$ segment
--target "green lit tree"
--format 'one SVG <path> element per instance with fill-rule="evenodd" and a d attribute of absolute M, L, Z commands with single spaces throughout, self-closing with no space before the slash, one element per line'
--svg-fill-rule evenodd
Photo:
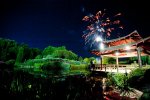
<path fill-rule="evenodd" d="M 59 58 L 63 58 L 73 60 L 77 60 L 78 56 L 74 53 L 72 51 L 64 50 L 56 50 L 52 55 L 54 56 L 52 57 Z"/>
<path fill-rule="evenodd" d="M 81 55 L 78 59 L 79 61 L 83 61 L 83 57 L 82 59 Z"/>
<path fill-rule="evenodd" d="M 21 63 L 23 59 L 24 53 L 24 48 L 22 47 L 21 46 L 18 50 L 18 52 L 16 60 L 16 64 L 19 63 Z"/>

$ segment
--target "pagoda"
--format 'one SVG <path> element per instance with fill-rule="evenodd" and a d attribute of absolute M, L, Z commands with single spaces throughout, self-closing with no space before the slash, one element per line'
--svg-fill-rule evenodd
<path fill-rule="evenodd" d="M 138 58 L 138 63 L 140 68 L 142 66 L 141 57 L 141 56 L 150 55 L 150 36 L 146 38 L 142 38 L 139 33 L 136 30 L 131 33 L 123 37 L 118 38 L 110 40 L 104 41 L 102 41 L 102 42 L 104 46 L 104 48 L 102 49 L 100 48 L 99 50 L 97 49 L 90 50 L 91 53 L 97 56 L 101 56 L 101 58 L 104 56 L 111 57 L 115 57 L 117 58 L 116 61 L 117 66 L 118 64 L 118 58 L 133 57 L 137 56 Z"/>

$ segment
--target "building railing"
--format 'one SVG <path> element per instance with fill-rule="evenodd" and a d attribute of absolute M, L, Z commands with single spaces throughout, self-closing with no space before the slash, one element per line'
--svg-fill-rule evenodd
<path fill-rule="evenodd" d="M 134 65 L 129 64 L 131 65 L 127 64 L 118 64 L 120 65 L 112 64 L 101 64 L 103 65 L 99 64 L 95 64 L 95 65 L 94 69 L 91 70 L 96 71 L 104 71 L 115 72 L 119 72 L 123 73 L 127 72 L 127 73 L 136 68 L 138 67 Z"/>

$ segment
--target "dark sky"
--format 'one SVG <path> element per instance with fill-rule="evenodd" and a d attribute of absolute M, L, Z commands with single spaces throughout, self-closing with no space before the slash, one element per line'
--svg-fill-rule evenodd
<path fill-rule="evenodd" d="M 0 3 L 0 37 L 7 38 L 15 40 L 19 43 L 25 43 L 29 45 L 31 47 L 37 47 L 42 49 L 48 46 L 48 45 L 57 46 L 66 46 L 67 49 L 71 50 L 80 56 L 87 57 L 91 56 L 87 49 L 87 48 L 84 44 L 84 40 L 82 37 L 84 29 L 84 23 L 82 20 L 83 17 L 88 14 L 91 13 L 95 14 L 97 11 L 101 10 L 106 9 L 111 13 L 116 13 L 121 12 L 123 15 L 123 21 L 125 28 L 125 33 L 127 34 L 135 30 L 136 29 L 140 34 L 143 37 L 149 36 L 149 27 L 150 17 L 149 13 L 150 13 L 149 9 L 148 0 L 139 0 L 132 3 L 131 0 L 1 0 Z"/>

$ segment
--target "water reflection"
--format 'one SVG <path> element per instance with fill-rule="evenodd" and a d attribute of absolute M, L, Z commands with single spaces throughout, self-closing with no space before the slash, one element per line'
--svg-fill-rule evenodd
<path fill-rule="evenodd" d="M 11 97 L 12 99 L 31 100 L 38 100 L 36 99 L 45 100 L 57 100 L 61 98 L 63 100 L 102 100 L 103 98 L 101 77 L 92 77 L 90 73 L 88 74 L 83 73 L 82 71 L 74 72 L 63 72 L 55 73 L 49 72 L 41 73 L 39 72 L 33 73 L 24 70 L 20 70 L 12 71 L 4 70 L 6 71 L 0 71 L 0 76 L 1 80 L 0 85 L 0 96 L 5 98 L 6 99 Z"/>

